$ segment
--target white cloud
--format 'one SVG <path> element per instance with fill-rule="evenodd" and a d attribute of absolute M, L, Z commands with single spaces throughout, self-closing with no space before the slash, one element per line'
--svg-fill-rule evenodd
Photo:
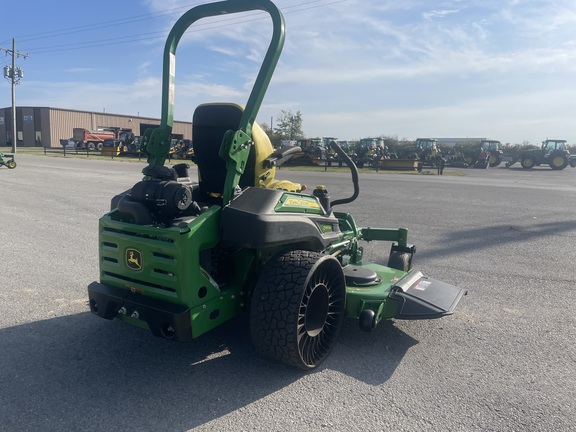
<path fill-rule="evenodd" d="M 425 12 L 422 14 L 423 18 L 428 20 L 436 18 L 443 18 L 447 16 L 448 15 L 455 14 L 459 12 L 459 10 L 431 10 L 433 11 Z"/>

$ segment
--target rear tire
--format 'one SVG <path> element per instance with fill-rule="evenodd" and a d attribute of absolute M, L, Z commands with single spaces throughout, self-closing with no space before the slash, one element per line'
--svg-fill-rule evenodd
<path fill-rule="evenodd" d="M 502 161 L 502 155 L 500 154 L 491 154 L 489 158 L 489 163 L 490 167 L 496 167 L 500 165 Z"/>
<path fill-rule="evenodd" d="M 277 361 L 306 370 L 312 369 L 319 365 L 330 353 L 336 340 L 344 318 L 346 289 L 344 275 L 340 264 L 333 256 L 307 251 L 292 251 L 272 257 L 265 265 L 258 279 L 252 298 L 252 304 L 250 310 L 250 328 L 254 346 L 262 354 Z"/>
<path fill-rule="evenodd" d="M 550 167 L 554 170 L 562 170 L 568 166 L 569 162 L 570 162 L 568 157 L 564 155 L 555 155 L 550 161 Z"/>
<path fill-rule="evenodd" d="M 535 166 L 535 162 L 534 161 L 531 157 L 524 157 L 521 162 L 521 164 L 522 168 L 526 169 L 530 169 L 534 167 Z"/>

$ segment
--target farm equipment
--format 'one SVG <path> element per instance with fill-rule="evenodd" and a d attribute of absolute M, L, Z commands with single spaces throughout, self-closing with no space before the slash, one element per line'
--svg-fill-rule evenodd
<path fill-rule="evenodd" d="M 183 141 L 185 140 L 179 140 L 178 143 L 172 146 L 169 152 L 169 159 L 184 159 L 193 160 L 194 156 L 194 150 L 189 140 Z"/>
<path fill-rule="evenodd" d="M 501 164 L 503 157 L 503 152 L 501 142 L 496 140 L 481 140 L 479 148 L 480 152 L 478 156 L 477 161 L 482 161 L 483 168 L 490 167 L 496 167 Z"/>
<path fill-rule="evenodd" d="M 482 140 L 478 146 L 462 150 L 464 154 L 464 158 L 469 167 L 476 168 L 485 169 L 489 167 L 495 167 L 501 164 L 503 157 L 503 152 L 501 148 L 501 142 L 496 140 Z"/>
<path fill-rule="evenodd" d="M 0 153 L 0 166 L 5 166 L 9 169 L 15 169 L 17 165 L 14 159 L 14 155 L 12 154 L 5 154 L 1 152 Z"/>
<path fill-rule="evenodd" d="M 381 149 L 379 145 L 383 146 L 383 140 L 376 138 L 363 138 L 359 140 L 354 148 L 354 153 L 352 156 L 353 161 L 358 167 L 362 168 L 366 165 L 372 165 L 380 159 L 378 154 Z"/>
<path fill-rule="evenodd" d="M 522 168 L 528 169 L 545 164 L 549 165 L 554 170 L 562 170 L 568 166 L 575 167 L 576 165 L 576 158 L 569 153 L 566 140 L 546 139 L 548 140 L 543 141 L 540 149 L 529 149 L 522 152 L 520 156 L 521 164 Z M 512 166 L 518 159 L 518 157 L 506 163 L 506 167 Z"/>
<path fill-rule="evenodd" d="M 303 151 L 294 154 L 290 161 L 286 161 L 287 165 L 296 166 L 319 166 L 326 157 L 326 151 L 323 140 L 322 138 L 314 138 L 310 139 L 302 139 L 296 141 L 297 147 Z"/>
<path fill-rule="evenodd" d="M 334 164 L 338 164 L 339 167 L 341 167 L 345 164 L 343 160 L 328 144 L 326 162 L 328 166 L 332 166 Z M 340 141 L 335 141 L 341 149 L 347 153 L 349 157 L 353 158 L 354 153 L 349 142 L 344 140 Z M 330 141 L 336 140 L 338 138 L 331 138 Z"/>
<path fill-rule="evenodd" d="M 438 146 L 436 139 L 426 138 L 417 138 L 413 146 L 400 150 L 398 156 L 401 159 L 415 159 L 421 162 L 423 167 L 424 166 L 436 167 L 442 162 L 442 153 Z"/>
<path fill-rule="evenodd" d="M 346 153 L 335 143 L 330 144 L 351 170 L 354 193 L 351 197 L 332 200 L 326 187 L 318 186 L 308 195 L 303 185 L 275 178 L 276 167 L 301 150 L 296 146 L 275 151 L 268 137 L 254 121 L 277 63 L 284 41 L 284 22 L 281 12 L 268 0 L 230 0 L 196 6 L 178 20 L 169 34 L 164 53 L 161 122 L 158 128 L 146 131 L 141 147 L 148 156 L 148 164 L 143 170 L 144 178 L 127 191 L 113 198 L 110 211 L 99 220 L 100 280 L 87 286 L 91 312 L 105 319 L 116 318 L 151 331 L 154 336 L 182 342 L 190 341 L 240 314 L 248 314 L 253 344 L 260 353 L 285 364 L 305 369 L 315 368 L 330 354 L 345 318 L 356 319 L 363 330 L 371 331 L 384 319 L 422 319 L 439 318 L 453 313 L 466 290 L 427 277 L 411 267 L 416 248 L 408 242 L 407 229 L 359 228 L 351 214 L 333 211 L 339 205 L 353 202 L 359 194 L 358 170 Z M 261 9 L 269 14 L 273 22 L 272 38 L 245 108 L 233 103 L 209 103 L 198 106 L 193 115 L 193 142 L 199 182 L 189 181 L 186 164 L 166 166 L 173 120 L 174 70 L 176 46 L 187 28 L 201 18 Z M 361 241 L 391 241 L 387 266 L 364 262 Z"/>
<path fill-rule="evenodd" d="M 108 138 L 104 140 L 101 149 L 101 155 L 119 156 L 123 154 L 127 154 L 136 153 L 138 150 L 137 142 L 138 138 L 132 131 L 132 129 L 120 128 L 109 128 L 114 134 L 114 138 Z"/>
<path fill-rule="evenodd" d="M 501 164 L 503 157 L 501 142 L 496 140 L 481 140 L 479 144 L 473 141 L 458 144 L 452 149 L 445 153 L 446 161 L 446 166 L 465 168 L 476 168 L 485 169 L 489 167 L 495 167 Z"/>

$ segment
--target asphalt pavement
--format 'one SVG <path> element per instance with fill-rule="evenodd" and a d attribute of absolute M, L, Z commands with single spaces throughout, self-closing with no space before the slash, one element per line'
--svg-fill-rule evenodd
<path fill-rule="evenodd" d="M 87 159 L 17 155 L 17 169 L 0 168 L 0 426 L 0 431 L 100 431 L 104 430 L 173 431 L 565 431 L 576 430 L 576 278 L 573 267 L 576 260 L 576 168 L 556 172 L 544 167 L 530 170 L 499 167 L 485 170 L 447 169 L 446 175 L 360 174 L 361 197 L 338 210 L 351 212 L 360 226 L 409 228 L 409 240 L 417 246 L 414 267 L 433 277 L 469 290 L 453 316 L 431 321 L 387 321 L 370 333 L 362 332 L 355 321 L 347 321 L 330 357 L 315 371 L 307 373 L 263 359 L 252 349 L 247 320 L 240 317 L 186 345 L 154 338 L 149 332 L 118 322 L 99 319 L 88 312 L 86 286 L 98 277 L 98 218 L 107 211 L 111 197 L 140 181 L 143 163 Z M 283 168 L 277 176 L 309 185 L 325 184 L 333 199 L 351 195 L 352 188 L 348 173 L 289 171 Z M 365 261 L 386 262 L 390 244 L 373 242 L 365 245 Z"/>

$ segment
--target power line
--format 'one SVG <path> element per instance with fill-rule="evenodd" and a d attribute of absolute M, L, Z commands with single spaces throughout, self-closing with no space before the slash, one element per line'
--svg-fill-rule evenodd
<path fill-rule="evenodd" d="M 68 27 L 65 29 L 54 30 L 18 36 L 19 40 L 24 42 L 33 40 L 42 39 L 49 37 L 56 37 L 64 35 L 101 29 L 115 26 L 119 23 L 124 23 L 122 24 L 137 22 L 174 14 L 183 9 L 187 9 L 199 4 L 198 2 L 197 4 L 170 9 L 165 11 L 139 15 L 100 22 L 96 23 L 73 27 Z"/>
<path fill-rule="evenodd" d="M 34 48 L 27 48 L 28 52 L 35 51 L 33 52 L 39 53 L 59 51 L 63 51 L 71 49 L 76 49 L 84 47 L 92 47 L 110 45 L 111 43 L 104 43 L 110 41 L 114 41 L 113 43 L 127 43 L 159 38 L 164 37 L 168 34 L 168 31 L 160 31 L 156 32 L 144 33 L 137 35 L 133 35 L 122 38 L 114 37 L 116 38 L 102 39 L 75 43 Z M 262 19 L 266 16 L 262 13 L 258 12 L 243 16 L 245 18 L 231 17 L 221 19 L 214 23 L 201 23 L 195 26 L 190 32 L 195 32 L 224 27 L 231 24 L 227 22 L 232 20 L 234 24 L 238 24 Z M 244 19 L 248 16 L 253 16 L 255 15 L 264 15 L 260 18 Z M 122 39 L 134 39 L 122 42 L 118 40 Z M 76 46 L 76 48 L 67 48 L 65 47 Z M 163 36 L 151 36 L 160 34 Z M 62 47 L 64 49 L 53 49 Z"/>
<path fill-rule="evenodd" d="M 168 31 L 145 33 L 137 35 L 127 36 L 124 38 L 117 38 L 102 39 L 75 43 L 34 48 L 27 48 L 28 52 L 42 53 L 77 49 L 94 47 L 110 45 L 122 43 L 129 43 L 167 37 Z M 229 21 L 233 21 L 233 24 L 241 24 L 263 19 L 266 17 L 263 13 L 256 13 L 263 16 L 259 18 L 247 19 L 237 18 L 239 17 L 221 19 L 214 23 L 199 24 L 189 31 L 191 33 L 225 27 L 230 25 Z M 152 36 L 152 35 L 162 34 L 159 36 Z M 121 39 L 131 39 L 123 41 Z"/>
<path fill-rule="evenodd" d="M 73 27 L 68 27 L 64 29 L 47 31 L 16 36 L 20 42 L 40 39 L 44 39 L 48 37 L 55 37 L 67 34 L 96 30 L 115 26 L 119 23 L 124 23 L 122 24 L 137 22 L 180 13 L 181 10 L 188 10 L 205 2 L 201 1 L 189 5 L 165 10 L 165 11 L 156 12 L 115 19 L 96 23 Z M 318 3 L 327 0 L 310 0 L 310 1 L 286 7 L 282 9 L 284 11 L 288 9 L 296 8 L 302 6 L 308 6 L 314 3 Z M 349 0 L 338 0 L 325 4 L 329 5 Z M 323 5 L 319 5 L 301 9 L 303 10 L 310 9 L 314 7 L 320 7 Z"/>
<path fill-rule="evenodd" d="M 33 48 L 27 48 L 27 51 L 38 54 L 73 50 L 84 48 L 90 48 L 118 44 L 134 43 L 164 37 L 168 32 L 152 32 L 129 36 L 124 38 L 104 39 L 67 44 Z M 101 25 L 98 23 L 70 28 L 67 30 L 57 30 L 31 34 L 27 36 L 39 36 L 37 37 L 25 37 L 23 41 L 29 41 L 51 37 L 56 37 L 68 34 L 91 31 L 113 26 L 117 26 L 117 22 L 127 23 L 131 23 L 173 14 L 178 13 L 173 11 L 185 9 L 189 9 L 190 6 L 170 9 L 163 12 L 134 16 L 136 17 L 113 20 Z M 224 27 L 230 23 L 239 24 L 261 20 L 268 16 L 262 12 L 257 12 L 238 17 L 222 18 L 210 24 L 198 24 L 191 32 L 214 29 Z M 291 14 L 344 2 L 350 0 L 336 0 L 325 3 L 313 5 L 326 0 L 312 0 L 307 2 L 285 7 L 283 11 L 284 14 Z M 254 15 L 257 18 L 247 19 L 246 18 Z M 152 36 L 162 34 L 163 36 Z"/>

